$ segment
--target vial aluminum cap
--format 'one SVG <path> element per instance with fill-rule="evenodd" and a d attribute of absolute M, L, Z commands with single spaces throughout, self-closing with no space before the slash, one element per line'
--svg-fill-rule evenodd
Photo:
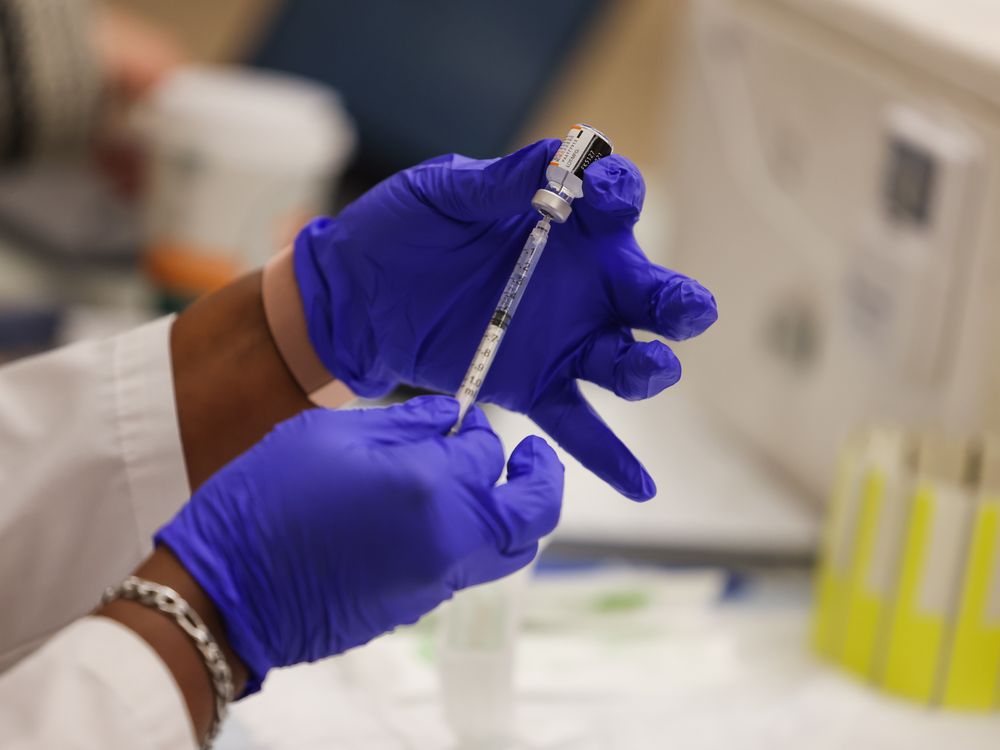
<path fill-rule="evenodd" d="M 532 207 L 549 217 L 557 223 L 565 223 L 569 217 L 572 211 L 571 204 L 556 193 L 546 188 L 542 188 L 537 190 L 531 201 Z"/>

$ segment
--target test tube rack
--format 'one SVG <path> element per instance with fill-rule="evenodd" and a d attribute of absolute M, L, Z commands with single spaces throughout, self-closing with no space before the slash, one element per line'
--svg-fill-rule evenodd
<path fill-rule="evenodd" d="M 900 429 L 872 428 L 855 435 L 843 447 L 825 525 L 816 577 L 812 640 L 815 653 L 880 690 L 906 699 L 941 708 L 983 712 L 1000 711 L 1000 435 L 971 438 L 909 432 Z"/>

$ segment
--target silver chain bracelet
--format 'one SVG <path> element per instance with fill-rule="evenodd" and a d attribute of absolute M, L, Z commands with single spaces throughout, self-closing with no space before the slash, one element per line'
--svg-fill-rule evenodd
<path fill-rule="evenodd" d="M 172 617 L 193 642 L 203 658 L 211 679 L 215 695 L 215 716 L 203 746 L 206 750 L 212 746 L 227 713 L 229 704 L 233 698 L 234 686 L 230 667 L 221 649 L 202 619 L 178 593 L 170 587 L 133 576 L 129 576 L 117 586 L 109 587 L 102 596 L 102 603 L 106 604 L 118 598 L 135 601 L 146 606 L 151 607 Z"/>

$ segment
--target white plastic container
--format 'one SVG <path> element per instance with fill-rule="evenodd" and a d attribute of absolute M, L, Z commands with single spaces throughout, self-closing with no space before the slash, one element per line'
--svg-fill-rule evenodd
<path fill-rule="evenodd" d="M 457 741 L 456 750 L 508 750 L 516 746 L 515 683 L 516 650 L 525 588 L 529 581 L 533 565 L 504 579 L 458 592 L 443 609 L 439 662 L 443 707 L 446 719 Z"/>
<path fill-rule="evenodd" d="M 189 298 L 221 285 L 243 271 L 259 266 L 290 240 L 306 220 L 323 211 L 356 143 L 355 130 L 335 92 L 324 86 L 282 74 L 239 68 L 215 67 L 188 67 L 177 72 L 158 88 L 138 121 L 151 153 L 147 198 L 148 264 L 153 281 L 165 293 Z"/>

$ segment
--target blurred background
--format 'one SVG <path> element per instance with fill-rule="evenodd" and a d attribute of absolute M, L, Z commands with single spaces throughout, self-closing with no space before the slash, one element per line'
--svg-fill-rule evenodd
<path fill-rule="evenodd" d="M 981 0 L 565 0 L 553 3 L 452 0 L 105 0 L 0 0 L 0 27 L 20 15 L 27 71 L 0 123 L 6 143 L 0 179 L 0 357 L 8 360 L 85 337 L 108 335 L 169 311 L 267 261 L 312 214 L 333 212 L 391 173 L 442 152 L 494 157 L 583 121 L 602 129 L 644 171 L 649 191 L 637 233 L 650 258 L 700 279 L 718 298 L 721 320 L 704 337 L 676 346 L 686 368 L 683 382 L 649 404 L 628 404 L 586 387 L 589 399 L 649 468 L 661 491 L 649 505 L 631 505 L 569 461 L 565 516 L 530 584 L 520 581 L 462 600 L 424 623 L 336 661 L 336 668 L 299 667 L 238 707 L 222 747 L 456 747 L 522 747 L 626 748 L 679 747 L 996 748 L 1000 735 L 1000 446 L 992 435 L 1000 422 L 1000 225 L 993 207 L 1000 204 L 1000 4 Z M 509 446 L 532 429 L 528 421 L 496 409 L 489 416 Z M 55 24 L 45 5 L 73 7 L 79 23 Z M 482 639 L 482 622 L 500 623 L 501 637 Z"/>

